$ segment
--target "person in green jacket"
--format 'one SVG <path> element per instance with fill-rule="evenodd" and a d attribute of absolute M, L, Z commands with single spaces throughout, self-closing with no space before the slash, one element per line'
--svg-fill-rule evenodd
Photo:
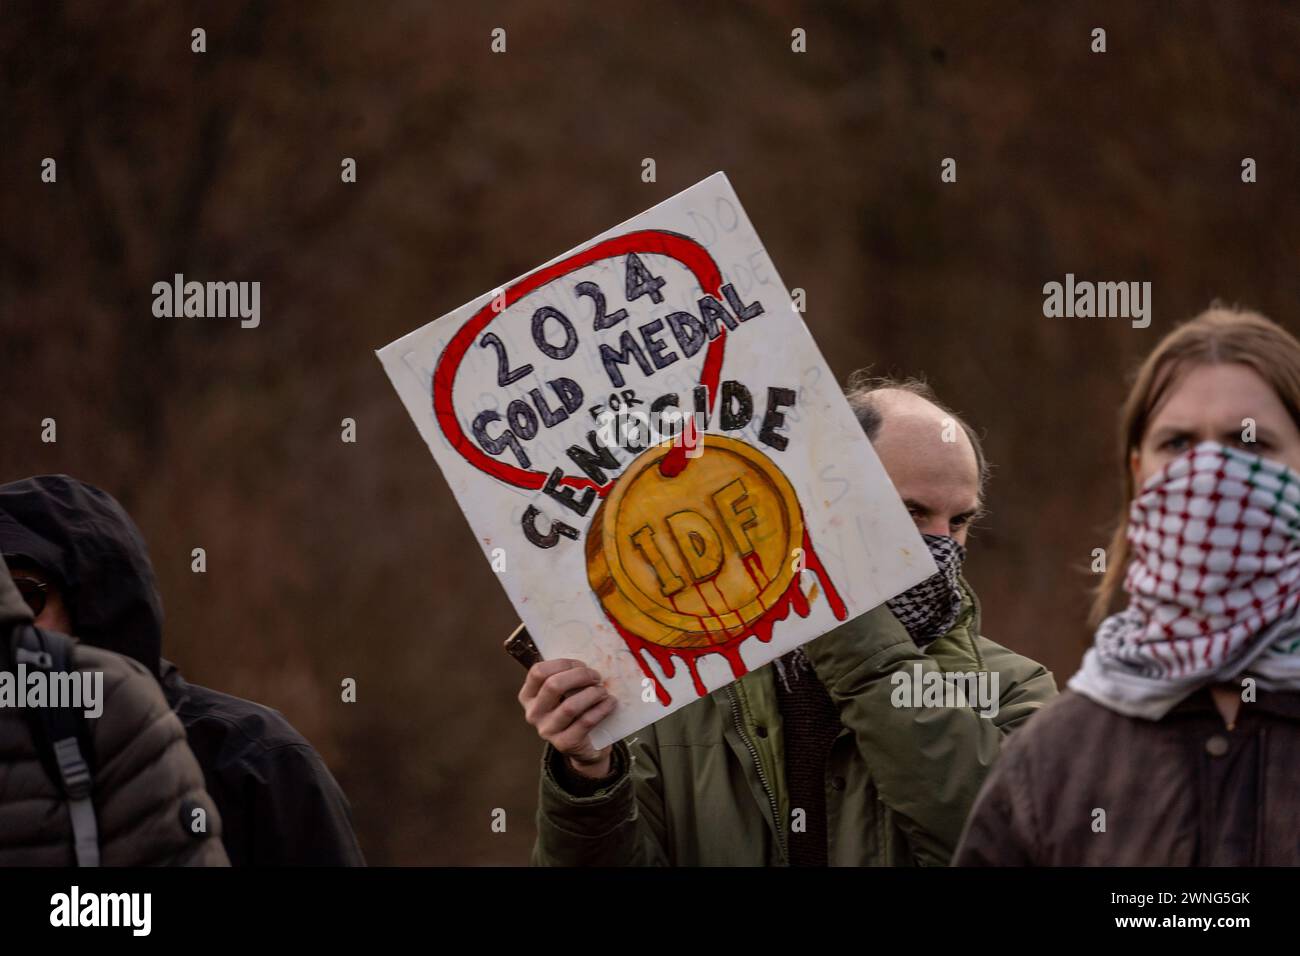
<path fill-rule="evenodd" d="M 980 512 L 988 468 L 977 436 L 921 382 L 855 378 L 847 395 L 882 463 L 936 558 L 939 573 L 896 598 L 601 751 L 591 745 L 590 732 L 615 706 L 598 673 L 577 660 L 557 659 L 533 665 L 518 696 L 527 720 L 544 740 L 534 865 L 948 865 L 977 794 L 1006 736 L 1057 694 L 1053 677 L 1044 667 L 981 636 L 979 600 L 959 572 L 969 529 Z M 968 697 L 922 698 L 920 685 L 947 687 L 956 674 L 994 688 L 991 706 L 978 707 Z"/>

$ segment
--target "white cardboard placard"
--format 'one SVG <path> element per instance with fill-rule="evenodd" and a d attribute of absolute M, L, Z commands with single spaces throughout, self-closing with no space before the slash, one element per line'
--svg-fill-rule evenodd
<path fill-rule="evenodd" d="M 618 706 L 593 732 L 593 743 L 603 747 L 847 621 L 935 573 L 933 560 L 865 436 L 724 174 L 718 173 L 535 270 L 396 340 L 377 354 L 544 658 L 578 658 L 600 671 Z M 650 415 L 694 412 L 704 438 L 680 421 Z"/>

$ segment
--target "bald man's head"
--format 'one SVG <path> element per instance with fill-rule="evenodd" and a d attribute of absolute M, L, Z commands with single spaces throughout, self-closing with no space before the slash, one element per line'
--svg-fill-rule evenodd
<path fill-rule="evenodd" d="M 849 389 L 848 398 L 897 491 L 923 533 L 952 537 L 965 545 L 969 528 L 980 512 L 987 467 L 977 436 L 956 414 L 939 403 L 925 383 L 882 380 L 859 381 Z"/>

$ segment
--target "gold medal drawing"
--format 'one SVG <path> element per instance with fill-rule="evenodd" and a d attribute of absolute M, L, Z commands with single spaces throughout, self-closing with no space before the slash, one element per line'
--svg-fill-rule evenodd
<path fill-rule="evenodd" d="M 804 540 L 804 525 L 796 495 L 787 478 L 767 456 L 741 441 L 713 434 L 704 435 L 702 453 L 671 478 L 658 467 L 672 449 L 671 441 L 646 451 L 628 467 L 595 514 L 586 542 L 588 580 L 608 616 L 624 634 L 664 648 L 706 648 L 724 644 L 748 632 L 767 611 L 779 603 L 796 576 L 793 556 Z"/>

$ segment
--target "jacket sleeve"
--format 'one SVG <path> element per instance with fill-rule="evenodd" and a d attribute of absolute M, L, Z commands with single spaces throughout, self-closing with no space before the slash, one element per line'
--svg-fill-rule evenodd
<path fill-rule="evenodd" d="M 281 745 L 266 752 L 250 770 L 249 776 L 257 790 L 252 805 L 255 855 L 249 862 L 256 865 L 331 866 L 365 866 L 365 861 L 353 831 L 349 805 L 339 785 L 314 749 L 305 742 Z"/>
<path fill-rule="evenodd" d="M 900 672 L 911 682 L 919 666 L 921 675 L 943 671 L 940 663 L 920 650 L 884 605 L 805 645 L 805 651 L 840 710 L 841 720 L 853 733 L 860 752 L 871 773 L 881 800 L 896 813 L 919 865 L 947 865 L 957 845 L 964 823 L 987 773 L 998 754 L 1003 735 L 1024 720 L 1056 691 L 1050 673 L 1006 651 L 1021 664 L 999 670 L 999 707 L 995 716 L 983 717 L 971 707 L 895 706 L 893 699 Z M 1010 664 L 1006 657 L 996 658 L 1003 665 Z"/>
<path fill-rule="evenodd" d="M 1029 775 L 1029 749 L 1023 740 L 1008 741 L 1008 746 L 989 776 L 975 803 L 953 860 L 954 866 L 1029 866 L 1038 863 L 1038 827 L 1032 799 L 1035 792 Z"/>
<path fill-rule="evenodd" d="M 1016 729 L 1055 698 L 1059 692 L 1053 674 L 1042 664 L 1018 654 L 984 637 L 977 637 L 977 642 L 985 670 L 999 674 L 999 712 L 989 719 L 1005 735 Z"/>
<path fill-rule="evenodd" d="M 638 732 L 631 746 L 622 740 L 615 743 L 612 756 L 618 773 L 595 794 L 579 796 L 565 788 L 566 771 L 560 763 L 563 757 L 548 744 L 543 752 L 537 824 L 538 834 L 532 855 L 533 866 L 612 866 L 667 865 L 664 807 L 657 742 L 653 725 Z"/>
<path fill-rule="evenodd" d="M 221 821 L 214 803 L 204 788 L 204 777 L 188 745 L 184 729 L 167 704 L 154 678 L 137 662 L 96 648 L 78 645 L 75 658 L 79 670 L 103 673 L 103 713 L 87 721 L 95 756 L 94 798 L 103 866 L 228 866 L 228 858 L 221 842 Z"/>

